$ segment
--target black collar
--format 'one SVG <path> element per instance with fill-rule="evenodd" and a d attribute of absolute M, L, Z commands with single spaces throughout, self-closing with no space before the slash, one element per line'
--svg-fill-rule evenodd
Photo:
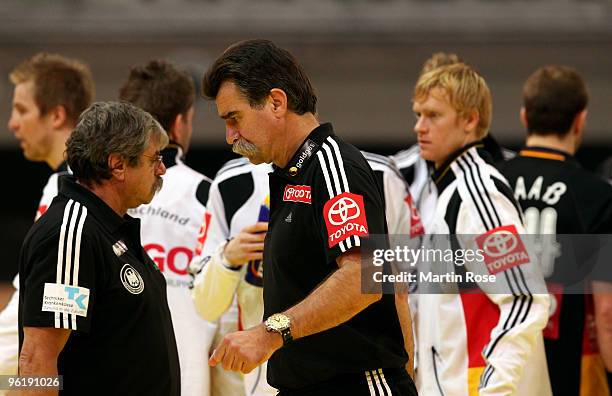
<path fill-rule="evenodd" d="M 161 151 L 163 159 L 164 164 L 166 168 L 170 168 L 180 162 L 184 162 L 184 154 L 181 145 L 173 141 L 170 141 L 167 147 Z"/>
<path fill-rule="evenodd" d="M 450 172 L 450 167 L 453 162 L 467 151 L 473 147 L 481 148 L 485 147 L 482 141 L 475 141 L 457 150 L 451 154 L 448 158 L 439 168 L 435 169 L 431 176 L 434 182 L 441 192 L 455 177 L 453 172 Z"/>
<path fill-rule="evenodd" d="M 57 173 L 65 173 L 69 171 L 68 165 L 66 161 L 63 161 L 58 167 L 55 171 Z"/>
<path fill-rule="evenodd" d="M 499 144 L 494 138 L 491 134 L 487 134 L 482 140 L 484 147 L 485 151 L 487 151 L 495 162 L 500 162 L 505 160 L 502 148 Z"/>
<path fill-rule="evenodd" d="M 536 158 L 543 159 L 554 160 L 566 162 L 574 165 L 579 166 L 579 164 L 575 157 L 568 153 L 564 151 L 551 148 L 544 147 L 538 146 L 524 146 L 519 152 L 519 156 L 524 157 Z"/>
<path fill-rule="evenodd" d="M 109 206 L 101 199 L 91 191 L 77 182 L 75 176 L 66 174 L 59 177 L 59 193 L 82 204 L 87 207 L 89 213 L 113 235 L 119 234 L 123 234 L 122 230 L 128 231 L 131 238 L 137 237 L 136 241 L 140 240 L 139 234 L 140 230 L 140 220 L 132 217 L 127 214 L 121 217 Z"/>
<path fill-rule="evenodd" d="M 307 168 L 309 163 L 313 160 L 315 154 L 320 149 L 321 145 L 329 136 L 333 136 L 334 132 L 331 123 L 325 123 L 320 125 L 312 131 L 310 133 L 296 152 L 292 157 L 284 168 L 279 168 L 274 165 L 274 173 L 289 179 L 293 179 L 302 173 L 303 170 Z"/>

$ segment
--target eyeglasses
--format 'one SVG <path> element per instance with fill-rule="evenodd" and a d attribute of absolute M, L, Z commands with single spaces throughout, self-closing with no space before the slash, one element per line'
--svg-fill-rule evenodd
<path fill-rule="evenodd" d="M 163 162 L 163 158 L 162 154 L 158 152 L 154 155 L 147 155 L 143 153 L 142 155 L 145 157 L 149 158 L 151 160 L 151 164 L 155 166 L 156 167 L 160 166 Z"/>

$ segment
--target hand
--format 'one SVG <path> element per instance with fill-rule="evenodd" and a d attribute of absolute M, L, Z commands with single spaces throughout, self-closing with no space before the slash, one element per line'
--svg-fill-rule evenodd
<path fill-rule="evenodd" d="M 264 241 L 268 227 L 268 222 L 258 222 L 244 228 L 232 239 L 227 243 L 223 251 L 223 255 L 228 263 L 233 266 L 241 266 L 252 260 L 263 260 L 263 254 Z"/>
<path fill-rule="evenodd" d="M 209 366 L 215 366 L 221 362 L 224 369 L 234 371 L 240 371 L 245 375 L 269 359 L 272 354 L 283 345 L 282 337 L 279 333 L 273 332 L 268 332 L 262 323 L 250 329 L 227 334 L 215 350 L 209 360 Z"/>

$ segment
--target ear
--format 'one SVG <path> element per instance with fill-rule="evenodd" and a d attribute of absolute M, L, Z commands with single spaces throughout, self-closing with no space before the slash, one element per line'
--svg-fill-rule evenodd
<path fill-rule="evenodd" d="M 525 107 L 521 107 L 520 111 L 520 115 L 519 115 L 521 123 L 522 123 L 525 128 L 528 128 L 528 124 L 527 120 L 526 111 Z"/>
<path fill-rule="evenodd" d="M 287 110 L 287 95 L 282 89 L 274 88 L 270 91 L 269 100 L 272 105 L 272 109 L 275 115 L 279 117 L 284 115 Z"/>
<path fill-rule="evenodd" d="M 121 156 L 117 154 L 110 154 L 107 160 L 107 164 L 111 172 L 112 176 L 121 181 L 125 180 L 125 176 L 127 165 L 126 160 Z"/>
<path fill-rule="evenodd" d="M 170 126 L 170 130 L 167 131 L 169 139 L 175 142 L 180 142 L 181 132 L 185 123 L 185 116 L 182 114 L 178 114 L 173 121 Z"/>
<path fill-rule="evenodd" d="M 584 110 L 580 112 L 575 116 L 572 127 L 573 131 L 573 133 L 577 135 L 580 134 L 580 136 L 583 132 L 586 124 L 586 120 L 588 113 L 587 109 L 584 109 Z"/>
<path fill-rule="evenodd" d="M 478 111 L 474 109 L 465 115 L 464 119 L 465 123 L 465 130 L 466 134 L 473 133 L 475 133 L 477 127 L 480 119 Z"/>
<path fill-rule="evenodd" d="M 62 128 L 67 122 L 68 118 L 66 110 L 64 106 L 58 105 L 49 111 L 48 114 L 51 119 L 53 128 L 58 129 Z"/>

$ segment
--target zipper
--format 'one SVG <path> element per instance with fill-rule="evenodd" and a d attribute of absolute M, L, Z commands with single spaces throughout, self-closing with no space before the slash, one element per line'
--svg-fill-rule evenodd
<path fill-rule="evenodd" d="M 437 359 L 441 361 L 440 357 L 434 346 L 432 346 L 431 349 L 432 355 L 432 359 L 434 372 L 434 376 L 441 396 L 444 396 L 444 393 L 442 389 L 438 374 L 437 365 L 436 361 Z"/>

